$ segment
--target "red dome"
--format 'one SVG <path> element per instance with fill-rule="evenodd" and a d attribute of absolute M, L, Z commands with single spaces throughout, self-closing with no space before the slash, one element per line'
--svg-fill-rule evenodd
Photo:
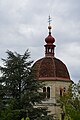
<path fill-rule="evenodd" d="M 60 60 L 56 58 L 52 57 L 45 57 L 41 59 L 40 59 L 34 63 L 33 68 L 35 72 L 35 74 L 38 80 L 52 80 L 67 81 L 71 81 L 70 78 L 69 73 L 65 64 Z"/>
<path fill-rule="evenodd" d="M 45 42 L 48 43 L 54 43 L 55 41 L 55 40 L 51 35 L 50 33 L 46 39 L 45 37 Z"/>

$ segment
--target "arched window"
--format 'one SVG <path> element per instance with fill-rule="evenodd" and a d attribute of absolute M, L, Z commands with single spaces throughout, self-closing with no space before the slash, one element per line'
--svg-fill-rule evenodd
<path fill-rule="evenodd" d="M 43 98 L 46 98 L 46 87 L 43 87 L 43 91 L 44 95 Z"/>
<path fill-rule="evenodd" d="M 45 88 L 47 87 L 43 87 L 43 91 L 44 95 L 43 98 L 45 98 L 49 99 L 50 97 L 50 87 Z"/>
<path fill-rule="evenodd" d="M 50 96 L 50 87 L 47 87 L 47 97 L 49 100 Z"/>
<path fill-rule="evenodd" d="M 60 87 L 60 96 L 62 96 L 62 89 Z"/>
<path fill-rule="evenodd" d="M 49 52 L 51 52 L 51 49 L 49 47 Z"/>

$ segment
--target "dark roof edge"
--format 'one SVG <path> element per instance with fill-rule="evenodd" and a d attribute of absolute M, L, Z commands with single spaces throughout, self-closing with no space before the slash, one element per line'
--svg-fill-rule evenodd
<path fill-rule="evenodd" d="M 65 78 L 53 77 L 42 77 L 37 80 L 46 81 L 56 81 L 69 82 L 73 82 L 71 79 Z"/>

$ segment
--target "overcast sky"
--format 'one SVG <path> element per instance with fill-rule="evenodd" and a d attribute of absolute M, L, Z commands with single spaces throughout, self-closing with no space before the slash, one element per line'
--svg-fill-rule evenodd
<path fill-rule="evenodd" d="M 72 80 L 76 82 L 76 81 L 80 80 L 80 0 L 0 0 L 0 58 L 6 58 L 6 53 L 4 53 L 8 50 L 15 51 L 21 54 L 23 54 L 27 48 L 31 53 L 31 59 L 35 61 L 40 58 L 44 57 L 44 50 L 45 38 L 47 37 L 48 33 L 48 28 L 47 30 L 48 22 L 48 17 L 50 13 L 52 20 L 51 24 L 53 29 L 52 30 L 52 34 L 53 36 L 56 40 L 55 45 L 56 43 L 55 56 L 61 60 L 66 64 L 70 74 Z M 0 60 L 0 65 L 1 63 L 2 65 L 2 61 Z"/>

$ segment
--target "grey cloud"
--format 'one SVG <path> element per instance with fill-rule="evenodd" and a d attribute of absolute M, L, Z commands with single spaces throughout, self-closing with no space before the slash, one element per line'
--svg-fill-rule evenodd
<path fill-rule="evenodd" d="M 79 48 L 80 40 L 80 17 L 79 13 L 80 9 L 80 0 L 65 0 L 67 1 L 61 0 L 39 0 L 41 1 L 35 0 L 13 0 L 0 0 L 0 58 L 2 58 L 6 56 L 5 53 L 7 49 L 14 51 L 18 51 L 19 53 L 23 53 L 28 47 L 31 52 L 31 57 L 33 60 L 37 60 L 39 58 L 44 56 L 44 51 L 45 37 L 47 37 L 48 33 L 47 24 L 48 26 L 48 15 L 51 14 L 52 20 L 51 24 L 53 29 L 52 30 L 52 34 L 55 38 L 56 40 L 55 45 L 56 43 L 56 48 L 55 52 L 56 56 L 66 63 L 69 68 L 71 75 L 71 76 L 74 80 L 75 81 L 80 77 L 79 72 L 80 64 L 79 59 L 80 61 L 80 46 Z"/>

